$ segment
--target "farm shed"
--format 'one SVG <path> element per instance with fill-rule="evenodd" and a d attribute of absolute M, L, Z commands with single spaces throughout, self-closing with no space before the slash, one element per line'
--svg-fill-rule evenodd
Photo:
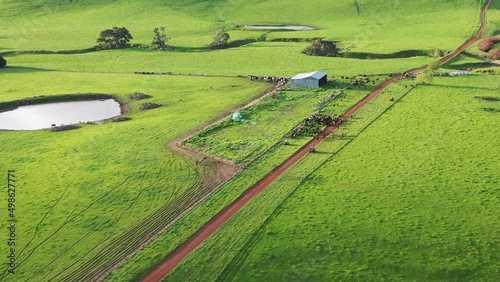
<path fill-rule="evenodd" d="M 315 72 L 307 73 L 300 73 L 291 78 L 290 82 L 291 86 L 291 87 L 312 88 L 318 88 L 322 86 L 327 83 L 327 74 L 321 71 L 313 71 Z"/>

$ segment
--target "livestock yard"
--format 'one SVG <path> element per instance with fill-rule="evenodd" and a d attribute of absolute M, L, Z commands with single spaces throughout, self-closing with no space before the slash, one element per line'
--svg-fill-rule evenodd
<path fill-rule="evenodd" d="M 414 1 L 346 0 L 306 2 L 297 0 L 161 1 L 90 0 L 0 1 L 0 125 L 9 125 L 0 129 L 0 171 L 5 175 L 0 204 L 4 210 L 0 219 L 1 253 L 0 281 L 472 281 L 497 281 L 500 274 L 499 194 L 500 56 L 500 0 Z M 73 104 L 82 101 L 97 103 L 106 115 L 98 120 L 77 115 L 72 121 L 58 121 L 56 115 L 67 104 L 94 113 L 98 107 Z M 52 106 L 30 117 L 41 124 L 38 130 L 20 130 L 34 106 Z M 318 79 L 314 82 L 289 82 L 293 78 Z"/>

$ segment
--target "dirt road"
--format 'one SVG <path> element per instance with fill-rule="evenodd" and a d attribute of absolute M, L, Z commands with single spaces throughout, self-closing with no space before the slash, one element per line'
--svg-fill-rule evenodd
<path fill-rule="evenodd" d="M 145 282 L 154 281 L 159 281 L 164 277 L 195 249 L 201 244 L 222 225 L 256 196 L 286 171 L 303 157 L 309 153 L 309 148 L 318 144 L 322 141 L 323 136 L 327 136 L 335 131 L 339 127 L 340 123 L 327 126 L 318 136 L 320 138 L 314 138 L 284 162 L 249 189 L 232 203 L 213 218 L 187 241 L 176 249 L 169 257 L 141 280 Z M 376 89 L 342 115 L 342 120 L 347 120 L 367 103 L 372 100 L 386 88 L 394 82 L 403 79 L 403 74 L 392 77 L 383 83 Z M 441 63 L 445 63 L 456 56 L 469 47 L 481 38 L 486 24 L 486 12 L 491 0 L 488 0 L 483 7 L 481 25 L 475 36 L 468 40 L 453 52 L 440 60 Z M 415 73 L 419 71 L 424 70 L 426 66 L 408 70 L 408 73 Z"/>

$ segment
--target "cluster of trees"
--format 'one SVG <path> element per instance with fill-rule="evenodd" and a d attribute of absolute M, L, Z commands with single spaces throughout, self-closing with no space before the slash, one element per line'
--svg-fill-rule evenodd
<path fill-rule="evenodd" d="M 153 40 L 151 43 L 153 49 L 158 50 L 166 50 L 171 49 L 171 46 L 170 46 L 166 44 L 167 40 L 166 32 L 164 27 L 159 27 L 161 28 L 154 28 L 154 31 L 153 29 L 154 35 Z"/>
<path fill-rule="evenodd" d="M 97 44 L 96 48 L 100 50 L 107 49 L 118 49 L 130 47 L 129 43 L 133 38 L 127 28 L 123 27 L 114 27 L 111 29 L 107 29 L 100 32 L 99 36 L 96 40 Z M 160 27 L 153 30 L 154 35 L 151 44 L 151 48 L 157 50 L 165 50 L 172 49 L 173 46 L 167 45 L 167 36 L 164 27 Z M 220 49 L 227 48 L 230 37 L 228 33 L 223 28 L 216 31 L 213 41 L 209 46 L 213 49 Z"/>
<path fill-rule="evenodd" d="M 108 29 L 101 31 L 99 36 L 96 42 L 98 43 L 97 48 L 100 49 L 118 49 L 123 48 L 130 47 L 129 42 L 133 38 L 129 31 L 124 27 L 113 27 L 112 29 Z"/>
<path fill-rule="evenodd" d="M 436 59 L 430 62 L 427 67 L 427 71 L 417 74 L 416 79 L 416 83 L 419 84 L 429 84 L 432 82 L 433 78 L 432 74 L 437 70 L 439 69 L 440 65 L 440 60 Z"/>
<path fill-rule="evenodd" d="M 220 29 L 216 31 L 213 42 L 209 46 L 213 49 L 220 49 L 227 48 L 228 46 L 228 42 L 230 38 L 229 34 L 223 29 Z"/>
<path fill-rule="evenodd" d="M 1 56 L 0 57 L 0 68 L 5 67 L 7 65 L 7 61 Z"/>
<path fill-rule="evenodd" d="M 303 52 L 306 54 L 314 56 L 324 56 L 335 57 L 339 56 L 339 52 L 337 48 L 336 43 L 332 41 L 324 41 L 324 40 L 320 38 L 312 41 L 310 46 L 307 47 Z"/>

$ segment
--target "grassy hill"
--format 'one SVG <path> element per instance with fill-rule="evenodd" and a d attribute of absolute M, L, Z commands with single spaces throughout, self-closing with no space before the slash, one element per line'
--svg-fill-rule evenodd
<path fill-rule="evenodd" d="M 363 51 L 379 52 L 412 49 L 428 49 L 437 48 L 450 50 L 470 34 L 479 15 L 477 1 L 463 0 L 451 2 L 425 0 L 417 3 L 402 1 L 389 2 L 376 0 L 358 1 L 361 11 L 359 16 L 352 0 L 334 1 L 317 1 L 308 5 L 299 0 L 285 1 L 276 0 L 270 1 L 171 1 L 164 2 L 148 0 L 139 2 L 133 1 L 29 1 L 15 2 L 2 0 L 3 16 L 0 22 L 5 27 L 0 44 L 3 48 L 19 50 L 30 50 L 45 49 L 54 50 L 79 49 L 92 46 L 100 30 L 114 26 L 126 26 L 135 38 L 136 43 L 150 43 L 153 27 L 165 26 L 174 45 L 185 46 L 198 46 L 210 43 L 211 35 L 216 28 L 223 27 L 232 31 L 237 24 L 281 24 L 292 23 L 319 27 L 318 31 L 302 32 L 273 32 L 270 38 L 293 37 L 321 37 L 348 42 Z M 251 38 L 264 32 L 235 31 L 231 34 L 234 39 Z"/>
<path fill-rule="evenodd" d="M 176 154 L 165 146 L 168 142 L 262 93 L 270 84 L 250 81 L 237 75 L 287 75 L 319 69 L 328 72 L 330 78 L 363 74 L 397 73 L 428 63 L 427 55 L 400 57 L 398 52 L 413 50 L 425 52 L 436 49 L 449 51 L 461 44 L 478 27 L 480 2 L 472 0 L 444 1 L 389 1 L 371 0 L 357 1 L 360 13 L 351 0 L 305 2 L 297 0 L 159 1 L 152 0 L 138 1 L 115 0 L 20 1 L 0 0 L 0 54 L 8 60 L 8 67 L 0 69 L 0 102 L 44 95 L 60 95 L 84 93 L 102 93 L 111 94 L 128 103 L 130 121 L 122 123 L 87 124 L 78 130 L 55 133 L 44 131 L 0 132 L 0 171 L 15 169 L 18 177 L 18 275 L 4 277 L 5 265 L 0 266 L 0 281 L 30 281 L 59 280 L 69 274 L 98 269 L 112 259 L 121 259 L 124 245 L 111 251 L 106 248 L 148 221 L 148 217 L 182 200 L 182 195 L 193 193 L 200 176 L 209 178 L 210 167 L 196 167 L 196 159 Z M 298 138 L 291 146 L 277 148 L 246 169 L 131 261 L 112 275 L 109 280 L 124 281 L 136 279 L 157 263 L 217 212 L 306 142 L 308 138 Z M 276 116 L 270 111 L 258 123 L 281 126 L 265 138 L 253 140 L 254 156 L 276 141 L 299 121 L 314 111 L 315 100 L 329 94 L 329 88 L 321 92 L 303 91 L 304 98 L 286 102 L 281 110 L 298 109 Z M 100 31 L 115 26 L 126 26 L 133 36 L 132 44 L 150 44 L 154 27 L 165 26 L 173 51 L 162 52 L 145 49 L 131 49 L 85 52 L 77 51 L 93 47 Z M 384 54 L 387 59 L 324 58 L 305 55 L 302 51 L 315 36 L 337 41 L 343 52 L 355 52 L 371 57 Z M 245 24 L 298 24 L 316 27 L 314 31 L 250 31 L 236 28 Z M 325 110 L 337 114 L 353 105 L 375 85 L 365 89 L 350 89 L 336 106 Z M 216 29 L 222 27 L 228 31 L 235 47 L 216 51 L 206 49 Z M 144 112 L 139 110 L 140 101 L 127 101 L 127 95 L 133 92 L 143 92 L 153 96 L 148 102 L 163 104 L 160 108 Z M 249 218 L 247 225 L 268 218 L 276 206 L 267 204 L 266 214 Z M 317 166 L 305 166 L 290 174 L 297 181 Z M 498 19 L 498 8 L 490 10 L 489 32 L 494 32 Z M 135 71 L 173 72 L 173 75 L 151 76 L 135 75 Z M 223 262 L 221 272 L 232 261 L 234 254 L 222 254 Z M 244 267 L 241 273 L 230 273 L 236 277 L 244 277 L 255 269 Z M 437 86 L 415 90 L 422 92 L 443 90 Z M 241 238 L 234 252 L 247 243 L 248 238 Z M 7 254 L 9 246 L 0 243 L 0 253 Z M 4 231 L 7 223 L 2 215 L 0 226 Z M 140 241 L 144 236 L 133 233 L 132 239 Z M 73 50 L 74 54 L 57 54 L 53 52 Z M 1 194 L 0 202 L 7 203 L 7 195 Z M 317 189 L 324 189 L 324 182 L 317 182 Z M 458 92 L 468 89 L 465 81 Z M 478 157 L 466 165 L 474 166 Z M 228 154 L 241 155 L 247 152 L 235 152 Z M 276 193 L 279 200 L 286 194 Z M 286 42 L 287 38 L 300 42 Z M 360 174 L 366 168 L 360 165 Z M 325 170 L 333 163 L 328 161 Z M 402 145 L 394 140 L 394 146 Z"/>

